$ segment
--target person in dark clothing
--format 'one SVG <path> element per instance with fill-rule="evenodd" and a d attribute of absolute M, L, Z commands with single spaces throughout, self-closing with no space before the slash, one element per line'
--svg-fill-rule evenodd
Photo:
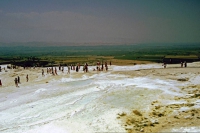
<path fill-rule="evenodd" d="M 183 62 L 181 62 L 181 69 L 183 66 Z"/>
<path fill-rule="evenodd" d="M 44 70 L 42 68 L 42 76 L 44 76 Z"/>
<path fill-rule="evenodd" d="M 20 79 L 19 75 L 17 79 L 18 83 L 19 85 L 20 83 Z"/>
<path fill-rule="evenodd" d="M 18 79 L 16 77 L 15 80 L 14 79 L 16 87 L 20 87 L 18 85 Z"/>
<path fill-rule="evenodd" d="M 79 70 L 79 66 L 77 64 L 76 68 L 76 72 L 80 71 Z"/>
<path fill-rule="evenodd" d="M 184 64 L 186 68 L 187 66 L 187 62 L 185 60 Z"/>
<path fill-rule="evenodd" d="M 28 74 L 27 73 L 26 77 L 27 83 L 29 79 Z"/>

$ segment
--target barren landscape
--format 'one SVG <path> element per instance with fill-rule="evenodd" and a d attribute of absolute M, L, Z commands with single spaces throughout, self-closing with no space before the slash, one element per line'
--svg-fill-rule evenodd
<path fill-rule="evenodd" d="M 92 71 L 97 66 L 89 66 L 89 72 L 85 73 L 82 71 L 77 72 L 73 71 L 67 75 L 67 67 L 64 68 L 64 73 L 58 70 L 58 75 L 54 76 L 46 73 L 46 67 L 42 68 L 38 67 L 25 69 L 21 67 L 17 69 L 7 69 L 0 71 L 0 76 L 3 84 L 0 90 L 0 114 L 1 118 L 0 123 L 0 131 L 3 133 L 9 133 L 14 132 L 19 133 L 23 132 L 28 133 L 39 132 L 37 133 L 52 132 L 95 132 L 178 132 L 196 132 L 200 131 L 199 125 L 200 121 L 199 112 L 200 114 L 200 103 L 199 99 L 200 95 L 200 86 L 199 82 L 200 78 L 200 62 L 188 63 L 188 67 L 182 69 L 179 64 L 170 64 L 164 69 L 162 64 L 158 63 L 131 65 L 125 65 L 121 66 L 113 65 L 109 66 L 108 71 Z M 21 80 L 19 87 L 15 87 L 14 80 L 16 76 L 20 76 Z M 25 74 L 29 74 L 29 81 L 26 82 Z M 45 69 L 45 76 L 42 76 L 42 69 Z M 1 65 L 2 69 L 7 65 Z"/>

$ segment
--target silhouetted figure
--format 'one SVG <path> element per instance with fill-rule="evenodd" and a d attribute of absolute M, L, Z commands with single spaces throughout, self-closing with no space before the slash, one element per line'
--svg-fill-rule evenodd
<path fill-rule="evenodd" d="M 88 65 L 87 62 L 84 66 L 84 72 L 88 72 Z"/>
<path fill-rule="evenodd" d="M 73 65 L 73 70 L 75 70 L 75 65 Z"/>
<path fill-rule="evenodd" d="M 42 76 L 44 76 L 44 70 L 42 68 Z"/>
<path fill-rule="evenodd" d="M 78 69 L 80 69 L 80 63 L 78 63 Z"/>
<path fill-rule="evenodd" d="M 106 61 L 105 64 L 106 72 L 108 70 L 108 66 Z"/>
<path fill-rule="evenodd" d="M 97 71 L 100 71 L 100 63 L 101 62 L 97 61 L 97 66 L 96 67 Z"/>
<path fill-rule="evenodd" d="M 56 66 L 55 68 L 55 75 L 58 75 L 57 72 Z"/>
<path fill-rule="evenodd" d="M 187 66 L 187 62 L 185 60 L 184 64 L 186 68 Z"/>
<path fill-rule="evenodd" d="M 183 62 L 181 62 L 181 69 L 183 66 Z"/>
<path fill-rule="evenodd" d="M 16 87 L 20 87 L 18 85 L 18 79 L 16 77 L 15 80 L 14 79 Z"/>
<path fill-rule="evenodd" d="M 80 71 L 79 70 L 79 66 L 77 64 L 76 68 L 76 72 Z"/>
<path fill-rule="evenodd" d="M 70 66 L 68 64 L 68 70 L 67 74 L 70 74 Z"/>
<path fill-rule="evenodd" d="M 0 78 L 0 86 L 2 86 L 2 83 Z"/>
<path fill-rule="evenodd" d="M 18 79 L 18 84 L 20 84 L 20 77 L 18 75 L 17 81 Z"/>
<path fill-rule="evenodd" d="M 62 66 L 62 70 L 61 68 L 62 74 L 64 71 L 64 66 Z"/>
<path fill-rule="evenodd" d="M 27 83 L 29 79 L 28 74 L 27 73 L 26 78 Z"/>
<path fill-rule="evenodd" d="M 164 67 L 165 68 L 166 68 L 166 64 L 167 65 L 165 61 L 163 65 Z"/>

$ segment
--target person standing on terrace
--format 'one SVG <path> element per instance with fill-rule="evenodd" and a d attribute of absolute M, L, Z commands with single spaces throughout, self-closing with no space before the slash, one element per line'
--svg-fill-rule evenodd
<path fill-rule="evenodd" d="M 187 66 L 187 62 L 185 60 L 184 64 L 186 68 Z"/>
<path fill-rule="evenodd" d="M 44 76 L 44 70 L 42 68 L 42 76 Z"/>
<path fill-rule="evenodd" d="M 16 87 L 20 87 L 18 85 L 18 79 L 16 77 L 15 80 L 14 79 Z"/>
<path fill-rule="evenodd" d="M 0 86 L 2 86 L 2 83 L 0 78 Z"/>
<path fill-rule="evenodd" d="M 28 74 L 27 73 L 26 78 L 27 83 L 29 79 Z"/>
<path fill-rule="evenodd" d="M 70 74 L 70 65 L 68 65 L 68 70 L 67 74 Z"/>

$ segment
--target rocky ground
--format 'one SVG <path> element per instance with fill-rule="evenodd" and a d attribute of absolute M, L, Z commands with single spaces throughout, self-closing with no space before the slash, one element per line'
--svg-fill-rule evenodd
<path fill-rule="evenodd" d="M 180 129 L 175 131 L 182 131 L 181 129 L 185 127 L 199 127 L 200 125 L 200 86 L 200 80 L 199 76 L 200 72 L 200 69 L 196 67 L 184 68 L 178 68 L 177 65 L 171 65 L 167 67 L 169 68 L 163 69 L 141 70 L 136 71 L 134 75 L 136 76 L 146 75 L 146 74 L 150 77 L 165 79 L 175 80 L 179 82 L 179 85 L 174 85 L 177 86 L 177 93 L 181 94 L 174 96 L 163 94 L 160 95 L 158 100 L 152 101 L 148 111 L 142 111 L 134 109 L 129 112 L 123 112 L 118 114 L 117 119 L 122 120 L 122 125 L 128 133 L 137 132 L 174 132 L 173 128 L 178 128 Z M 196 131 L 192 129 L 188 131 Z M 129 74 L 132 75 L 134 74 Z"/>

